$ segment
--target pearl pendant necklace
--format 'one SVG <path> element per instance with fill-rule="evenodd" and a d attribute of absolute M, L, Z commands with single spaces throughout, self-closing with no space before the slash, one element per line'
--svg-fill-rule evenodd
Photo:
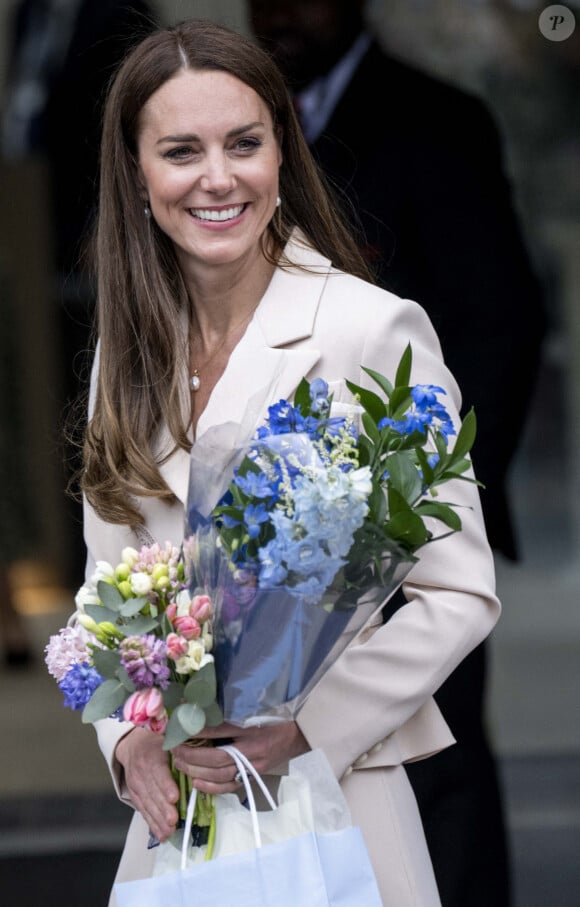
<path fill-rule="evenodd" d="M 198 391 L 200 387 L 200 380 L 197 368 L 195 369 L 190 379 L 190 384 L 193 391 Z"/>

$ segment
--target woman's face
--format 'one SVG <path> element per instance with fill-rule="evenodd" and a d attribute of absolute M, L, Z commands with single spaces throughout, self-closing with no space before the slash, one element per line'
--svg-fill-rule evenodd
<path fill-rule="evenodd" d="M 154 93 L 141 111 L 138 138 L 138 171 L 143 194 L 148 200 L 155 221 L 173 242 L 180 262 L 185 269 L 234 263 L 258 251 L 259 241 L 274 213 L 278 191 L 278 172 L 282 157 L 268 108 L 255 91 L 235 77 L 220 71 L 183 70 Z"/>

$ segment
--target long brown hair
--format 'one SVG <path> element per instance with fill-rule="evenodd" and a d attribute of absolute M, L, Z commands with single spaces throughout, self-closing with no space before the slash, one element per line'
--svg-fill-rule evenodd
<path fill-rule="evenodd" d="M 217 24 L 195 19 L 152 33 L 130 52 L 113 80 L 105 107 L 102 139 L 99 211 L 94 244 L 98 294 L 97 319 L 99 358 L 93 410 L 85 433 L 82 490 L 98 514 L 108 522 L 136 525 L 143 522 L 136 499 L 140 496 L 155 496 L 170 502 L 175 498 L 161 476 L 154 450 L 155 435 L 165 422 L 176 448 L 189 450 L 187 404 L 183 397 L 183 374 L 187 366 L 187 332 L 183 330 L 183 317 L 189 314 L 190 304 L 171 241 L 144 213 L 137 177 L 139 115 L 147 101 L 163 84 L 185 68 L 222 71 L 231 74 L 255 90 L 269 108 L 284 156 L 279 175 L 282 203 L 263 238 L 264 255 L 284 266 L 280 254 L 293 228 L 299 226 L 311 244 L 339 268 L 370 281 L 371 275 L 315 164 L 302 135 L 284 80 L 271 58 L 250 39 Z"/>

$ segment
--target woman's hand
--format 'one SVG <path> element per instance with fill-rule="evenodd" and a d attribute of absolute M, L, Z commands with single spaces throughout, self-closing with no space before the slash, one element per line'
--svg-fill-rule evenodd
<path fill-rule="evenodd" d="M 263 727 L 241 728 L 228 724 L 223 724 L 215 728 L 206 728 L 195 740 L 194 745 L 182 744 L 174 749 L 175 767 L 192 777 L 195 789 L 210 794 L 220 794 L 235 791 L 241 785 L 234 780 L 237 769 L 230 755 L 219 748 L 219 740 L 229 739 L 252 763 L 260 774 L 266 774 L 291 759 L 311 749 L 295 721 L 291 721 Z M 204 746 L 203 741 L 210 742 L 215 739 L 218 746 Z"/>
<path fill-rule="evenodd" d="M 164 841 L 175 831 L 178 819 L 178 813 L 175 805 L 179 797 L 179 791 L 170 771 L 168 753 L 162 750 L 163 736 L 152 732 L 146 728 L 134 728 L 118 742 L 114 755 L 123 767 L 127 789 L 132 802 L 142 815 L 150 830 L 160 841 Z"/>

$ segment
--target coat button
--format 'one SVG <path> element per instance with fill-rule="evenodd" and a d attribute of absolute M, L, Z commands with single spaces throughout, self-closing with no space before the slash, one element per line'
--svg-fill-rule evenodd
<path fill-rule="evenodd" d="M 376 744 L 371 748 L 370 752 L 373 754 L 378 752 L 382 749 L 383 743 L 382 741 Z"/>
<path fill-rule="evenodd" d="M 353 770 L 353 766 L 348 766 L 344 773 L 344 776 L 347 776 L 351 774 Z"/>
<path fill-rule="evenodd" d="M 368 753 L 362 753 L 355 761 L 354 765 L 357 766 L 363 765 L 367 760 L 368 758 Z"/>

